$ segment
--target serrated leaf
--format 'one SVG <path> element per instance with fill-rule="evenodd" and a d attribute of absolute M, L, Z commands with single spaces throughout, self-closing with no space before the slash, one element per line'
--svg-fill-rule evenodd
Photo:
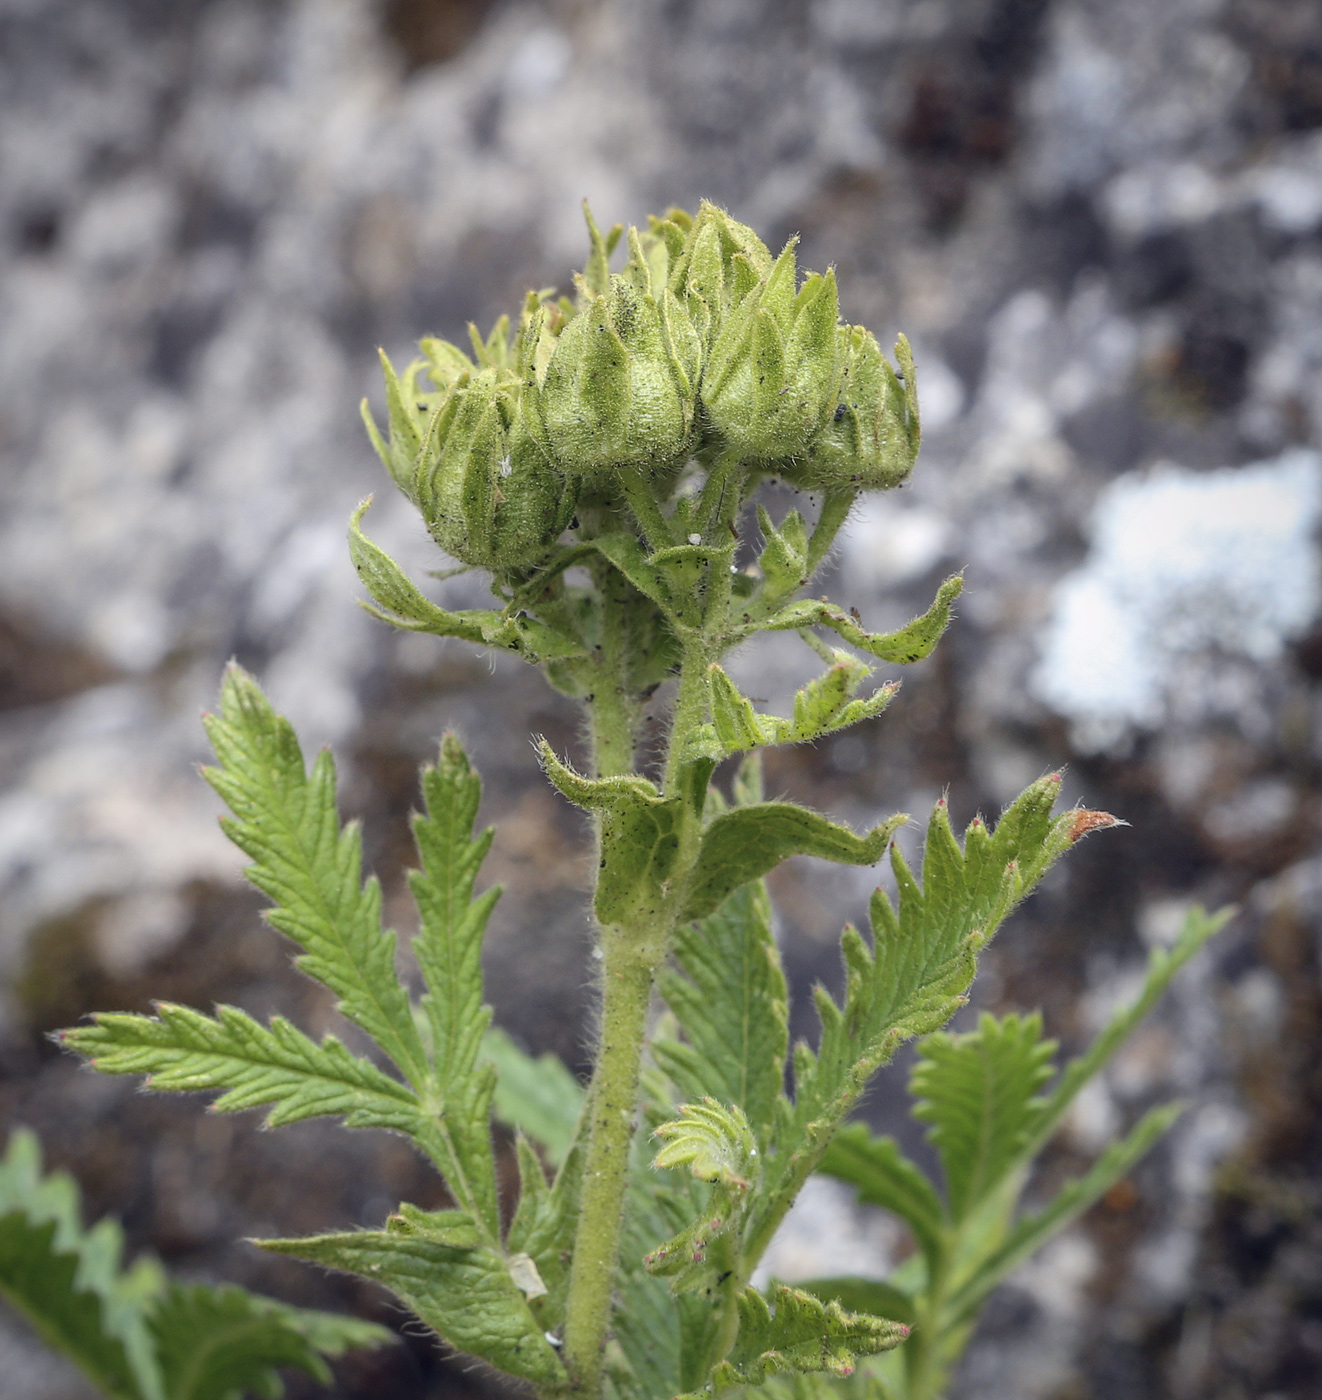
<path fill-rule="evenodd" d="M 426 1127 L 415 1093 L 329 1036 L 316 1044 L 280 1016 L 264 1027 L 238 1008 L 218 1005 L 215 1018 L 173 1003 L 158 1003 L 156 1018 L 126 1013 L 99 1013 L 92 1024 L 62 1032 L 62 1041 L 106 1073 L 147 1075 L 150 1088 L 182 1092 L 224 1090 L 213 1108 L 226 1113 L 272 1104 L 266 1122 L 273 1126 L 317 1116 L 342 1116 L 351 1127 L 379 1127 L 424 1138 Z"/>
<path fill-rule="evenodd" d="M 399 629 L 450 637 L 513 652 L 533 663 L 550 662 L 583 656 L 583 641 L 564 628 L 552 627 L 519 611 L 469 610 L 450 612 L 426 599 L 393 558 L 362 533 L 360 521 L 373 500 L 368 496 L 350 517 L 349 544 L 351 558 L 358 576 L 375 602 L 361 604 L 369 614 Z"/>
<path fill-rule="evenodd" d="M 78 1186 L 65 1172 L 42 1173 L 40 1149 L 34 1134 L 24 1128 L 13 1131 L 0 1167 L 0 1294 L 25 1315 L 50 1346 L 73 1359 L 109 1396 L 143 1400 L 162 1400 L 161 1382 L 143 1311 L 165 1286 L 162 1271 L 154 1259 L 142 1257 L 127 1268 L 122 1267 L 123 1233 L 117 1222 L 105 1218 L 86 1231 L 81 1224 Z"/>
<path fill-rule="evenodd" d="M 851 1374 L 858 1358 L 874 1355 L 897 1346 L 908 1334 L 908 1326 L 885 1319 L 846 1312 L 835 1302 L 824 1303 L 803 1291 L 776 1285 L 769 1302 L 753 1288 L 739 1293 L 739 1331 L 729 1359 L 716 1368 L 713 1379 L 716 1394 L 738 1385 L 757 1385 L 773 1375 L 784 1372 L 825 1372 L 840 1376 Z"/>
<path fill-rule="evenodd" d="M 653 1135 L 666 1144 L 655 1155 L 654 1166 L 663 1169 L 688 1167 L 695 1178 L 710 1184 L 731 1187 L 742 1192 L 750 1188 L 757 1164 L 757 1148 L 745 1114 L 738 1105 L 723 1105 L 710 1097 L 699 1103 L 682 1105 L 679 1118 L 660 1125 Z"/>
<path fill-rule="evenodd" d="M 324 1357 L 395 1340 L 392 1333 L 377 1325 L 342 1316 L 293 1308 L 239 1289 L 172 1285 L 153 1310 L 150 1326 L 156 1341 L 167 1400 L 238 1400 L 249 1393 L 274 1400 L 285 1393 L 278 1367 L 294 1367 L 326 1385 L 332 1378 Z"/>
<path fill-rule="evenodd" d="M 683 914 L 684 920 L 701 919 L 714 911 L 736 888 L 762 877 L 792 855 L 811 855 L 844 864 L 865 865 L 877 862 L 894 831 L 908 819 L 901 814 L 861 836 L 812 810 L 781 802 L 763 802 L 733 809 L 714 817 L 704 831 Z"/>
<path fill-rule="evenodd" d="M 336 806 L 334 762 L 328 752 L 321 753 L 308 774 L 292 726 L 273 710 L 254 680 L 232 663 L 223 683 L 219 715 L 207 716 L 206 726 L 220 765 L 203 772 L 234 815 L 224 823 L 227 836 L 254 860 L 247 878 L 275 902 L 267 920 L 305 949 L 295 964 L 336 992 L 340 1011 L 374 1038 L 416 1088 L 428 1084 L 429 1067 L 406 993 L 395 972 L 395 936 L 381 927 L 379 883 L 374 878 L 361 882 L 361 842 L 355 825 L 341 829 Z"/>
<path fill-rule="evenodd" d="M 0 1295 L 26 1317 L 47 1344 L 70 1359 L 112 1400 L 142 1400 L 143 1393 L 135 1376 L 122 1338 L 107 1328 L 104 1301 L 95 1290 L 78 1284 L 79 1254 L 56 1246 L 57 1224 L 53 1219 L 37 1223 L 19 1209 L 0 1213 Z"/>
<path fill-rule="evenodd" d="M 901 1152 L 893 1139 L 873 1135 L 863 1123 L 852 1123 L 839 1128 L 818 1164 L 818 1171 L 849 1183 L 856 1188 L 860 1201 L 889 1210 L 908 1224 L 930 1265 L 940 1251 L 943 1213 L 941 1200 L 925 1174 Z"/>
<path fill-rule="evenodd" d="M 954 602 L 962 591 L 962 575 L 954 575 L 943 583 L 928 611 L 893 633 L 869 633 L 837 605 L 815 600 L 802 600 L 789 604 L 764 621 L 750 624 L 749 631 L 778 630 L 794 630 L 820 625 L 831 628 L 847 643 L 881 660 L 896 664 L 912 664 L 924 659 L 931 653 L 949 623 Z"/>
<path fill-rule="evenodd" d="M 920 1057 L 911 1077 L 910 1090 L 915 1099 L 914 1116 L 929 1126 L 928 1137 L 940 1156 L 944 1170 L 948 1210 L 952 1220 L 962 1219 L 994 1190 L 1017 1161 L 1040 1103 L 1035 1096 L 1051 1075 L 1051 1058 L 1056 1043 L 1041 1040 L 1041 1017 L 1011 1015 L 998 1019 L 984 1012 L 975 1031 L 957 1036 L 941 1032 L 930 1035 L 920 1044 Z"/>
<path fill-rule="evenodd" d="M 1103 1069 L 1163 994 L 1176 974 L 1234 915 L 1233 908 L 1225 908 L 1210 916 L 1199 906 L 1193 906 L 1175 943 L 1170 949 L 1155 948 L 1149 955 L 1148 969 L 1141 992 L 1131 1003 L 1116 1012 L 1085 1053 L 1066 1065 L 1034 1117 L 1024 1151 L 1027 1156 L 1038 1151 L 1059 1125 L 1081 1088 Z"/>
<path fill-rule="evenodd" d="M 566 1385 L 565 1371 L 499 1253 L 487 1248 L 461 1249 L 415 1234 L 374 1231 L 293 1239 L 256 1241 L 262 1248 L 358 1275 L 378 1283 L 395 1293 L 418 1317 L 457 1350 L 481 1357 L 505 1372 L 547 1387 Z"/>
<path fill-rule="evenodd" d="M 442 738 L 437 764 L 424 769 L 421 780 L 426 813 L 413 816 L 412 828 L 422 868 L 410 872 L 409 883 L 420 913 L 420 927 L 413 946 L 427 989 L 421 1004 L 427 1020 L 441 1130 L 452 1147 L 443 1169 L 461 1204 L 484 1219 L 493 1238 L 498 1235 L 499 1215 L 489 1123 L 494 1076 L 478 1070 L 478 1058 L 492 1015 L 483 1001 L 482 944 L 487 921 L 500 893 L 497 887 L 474 899 L 474 882 L 495 834 L 490 828 L 473 840 L 473 828 L 481 798 L 481 783 L 454 734 Z"/>
<path fill-rule="evenodd" d="M 742 1106 L 756 1134 L 765 1140 L 782 1090 L 788 1042 L 787 986 L 771 925 L 770 902 L 763 882 L 755 880 L 735 892 L 712 914 L 700 922 L 681 925 L 676 934 L 674 954 L 677 970 L 664 969 L 657 986 L 682 1028 L 688 1045 L 665 1039 L 653 1040 L 653 1056 L 686 1098 L 708 1097 Z"/>
<path fill-rule="evenodd" d="M 886 1281 L 855 1276 L 844 1276 L 810 1280 L 796 1285 L 800 1290 L 824 1302 L 836 1301 L 848 1312 L 863 1313 L 896 1321 L 911 1327 L 916 1320 L 914 1300 L 910 1294 Z"/>

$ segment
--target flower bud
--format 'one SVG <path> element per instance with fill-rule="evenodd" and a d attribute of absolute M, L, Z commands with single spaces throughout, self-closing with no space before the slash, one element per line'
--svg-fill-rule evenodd
<path fill-rule="evenodd" d="M 854 485 L 867 491 L 898 486 L 910 473 L 919 449 L 921 435 L 915 372 L 908 341 L 901 335 L 896 345 L 896 356 L 902 370 L 899 376 L 885 358 L 874 336 L 862 327 L 838 327 L 843 363 L 835 408 L 804 454 L 783 471 L 786 479 L 813 489 Z"/>
<path fill-rule="evenodd" d="M 387 405 L 388 439 L 382 438 L 366 398 L 361 401 L 360 410 L 369 438 L 387 470 L 401 491 L 412 499 L 414 468 L 427 425 L 440 397 L 436 392 L 421 389 L 417 378 L 423 371 L 432 372 L 429 362 L 415 360 L 398 376 L 383 349 L 379 353 L 383 370 Z"/>
<path fill-rule="evenodd" d="M 492 366 L 450 391 L 432 417 L 418 454 L 412 492 L 432 536 L 445 551 L 464 563 L 500 571 L 532 566 L 568 524 L 575 497 L 529 431 L 520 408 L 521 387 Z"/>
<path fill-rule="evenodd" d="M 794 244 L 791 240 L 763 280 L 757 283 L 727 315 L 712 347 L 702 380 L 701 397 L 708 421 L 736 453 L 758 461 L 794 456 L 803 450 L 824 420 L 838 384 L 837 295 L 834 273 L 810 275 L 796 294 Z"/>
<path fill-rule="evenodd" d="M 536 364 L 548 331 L 545 326 L 531 325 L 523 350 L 525 403 L 531 429 L 569 477 L 601 479 L 616 467 L 638 465 L 662 471 L 687 455 L 694 412 L 701 343 L 683 307 L 666 287 L 657 296 L 652 279 L 656 241 L 645 251 L 636 230 L 630 230 L 631 259 L 624 275 L 606 273 L 604 242 L 589 261 L 591 277 L 578 278 L 580 311 L 561 328 L 543 372 Z"/>
<path fill-rule="evenodd" d="M 695 220 L 680 210 L 671 210 L 665 220 L 656 222 L 653 232 L 664 239 L 669 254 L 671 291 L 685 304 L 705 346 L 711 347 L 728 313 L 771 273 L 773 261 L 768 249 L 752 229 L 736 221 L 718 207 L 704 201 Z"/>

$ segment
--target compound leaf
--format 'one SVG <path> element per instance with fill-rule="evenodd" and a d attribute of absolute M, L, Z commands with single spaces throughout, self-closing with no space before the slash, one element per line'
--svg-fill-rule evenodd
<path fill-rule="evenodd" d="M 969 1214 L 1000 1182 L 1017 1161 L 1041 1102 L 1035 1096 L 1051 1075 L 1051 1058 L 1056 1043 L 1041 1040 L 1041 1017 L 1011 1015 L 998 1019 L 984 1013 L 975 1032 L 964 1034 L 933 1033 L 921 1043 L 919 1060 L 909 1084 L 916 1101 L 913 1116 L 929 1125 L 928 1137 L 940 1156 L 944 1170 L 949 1214 L 955 1221 Z"/>
<path fill-rule="evenodd" d="M 746 1289 L 738 1295 L 739 1331 L 729 1359 L 718 1366 L 713 1378 L 716 1393 L 740 1385 L 756 1385 L 782 1372 L 826 1372 L 839 1376 L 851 1374 L 858 1358 L 874 1355 L 895 1347 L 908 1336 L 909 1328 L 903 1324 L 864 1314 L 846 1313 L 837 1302 L 824 1303 L 806 1292 L 778 1285 L 773 1288 L 770 1302 L 754 1289 Z"/>
<path fill-rule="evenodd" d="M 855 1187 L 862 1202 L 888 1209 L 908 1224 L 930 1264 L 940 1250 L 943 1212 L 941 1201 L 926 1175 L 901 1152 L 892 1138 L 874 1136 L 863 1123 L 850 1123 L 838 1130 L 818 1164 L 818 1171 L 849 1183 Z"/>
<path fill-rule="evenodd" d="M 681 925 L 675 939 L 676 969 L 665 969 L 658 984 L 688 1043 L 660 1038 L 653 1040 L 653 1055 L 686 1099 L 708 1097 L 742 1106 L 756 1134 L 765 1142 L 782 1088 L 788 1043 L 787 985 L 771 925 L 770 903 L 763 881 L 752 881 L 728 897 L 714 912 L 700 922 Z"/>
<path fill-rule="evenodd" d="M 565 1160 L 573 1143 L 586 1092 L 559 1057 L 548 1052 L 535 1058 L 519 1048 L 504 1031 L 497 1028 L 488 1031 L 483 1043 L 483 1054 L 499 1071 L 493 1105 L 498 1119 L 526 1134 L 544 1149 L 549 1160 L 557 1166 Z"/>
<path fill-rule="evenodd" d="M 224 822 L 227 836 L 254 860 L 247 877 L 276 903 L 267 920 L 306 950 L 295 961 L 300 968 L 335 991 L 340 1011 L 370 1034 L 416 1087 L 427 1083 L 429 1068 L 407 995 L 395 972 L 395 935 L 380 926 L 380 887 L 375 878 L 360 882 L 361 844 L 355 825 L 341 830 L 336 807 L 334 762 L 327 751 L 320 754 L 309 775 L 289 721 L 276 714 L 253 679 L 232 663 L 223 682 L 219 715 L 207 716 L 206 726 L 220 765 L 203 773 L 234 814 Z"/>
<path fill-rule="evenodd" d="M 503 1256 L 488 1247 L 463 1248 L 434 1238 L 405 1219 L 400 1228 L 282 1240 L 255 1241 L 266 1249 L 365 1277 L 391 1290 L 425 1323 L 456 1349 L 482 1358 L 506 1372 L 552 1388 L 567 1384 L 563 1367 L 533 1315 Z"/>
<path fill-rule="evenodd" d="M 159 1002 L 155 1018 L 126 1013 L 99 1013 L 91 1024 L 62 1032 L 61 1041 L 106 1073 L 147 1075 L 150 1088 L 185 1092 L 224 1090 L 214 1106 L 218 1111 L 232 1112 L 270 1104 L 269 1127 L 317 1116 L 343 1116 L 350 1126 L 385 1128 L 424 1138 L 428 1132 L 415 1093 L 368 1061 L 354 1055 L 331 1035 L 316 1043 L 280 1016 L 264 1027 L 238 1008 L 220 1005 L 214 1018 L 184 1006 Z"/>
<path fill-rule="evenodd" d="M 150 1327 L 155 1340 L 167 1400 L 239 1400 L 248 1393 L 275 1400 L 285 1392 L 278 1367 L 295 1367 L 326 1385 L 332 1378 L 323 1356 L 337 1357 L 346 1351 L 394 1340 L 392 1334 L 383 1327 L 351 1318 L 293 1308 L 234 1287 L 218 1288 L 172 1285 L 151 1311 Z"/>

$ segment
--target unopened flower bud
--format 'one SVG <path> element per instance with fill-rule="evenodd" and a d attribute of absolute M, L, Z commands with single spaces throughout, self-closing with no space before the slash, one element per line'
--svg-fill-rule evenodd
<path fill-rule="evenodd" d="M 562 327 L 544 371 L 539 373 L 535 360 L 546 331 L 538 329 L 536 346 L 525 352 L 525 401 L 532 429 L 569 477 L 602 479 L 615 467 L 641 465 L 661 471 L 683 458 L 689 447 L 701 345 L 683 307 L 666 288 L 653 288 L 652 263 L 634 230 L 630 231 L 631 260 L 624 275 L 608 275 L 605 292 L 598 292 L 605 256 L 604 245 L 588 263 L 594 276 L 579 279 L 580 311 Z"/>
<path fill-rule="evenodd" d="M 809 276 L 797 293 L 794 246 L 791 240 L 764 279 L 728 314 L 711 350 L 702 381 L 701 396 L 708 420 L 731 448 L 745 457 L 761 461 L 794 456 L 804 449 L 826 416 L 838 383 L 837 296 L 834 272 Z"/>
<path fill-rule="evenodd" d="M 771 274 L 773 261 L 769 250 L 753 230 L 710 203 L 703 203 L 695 220 L 680 210 L 671 210 L 665 221 L 658 221 L 654 231 L 665 240 L 669 252 L 671 289 L 684 304 L 706 347 L 712 346 L 728 313 Z M 682 242 L 675 237 L 682 232 Z"/>
<path fill-rule="evenodd" d="M 897 374 L 887 361 L 873 335 L 860 327 L 839 327 L 843 362 L 836 405 L 816 437 L 798 460 L 786 466 L 785 478 L 813 489 L 854 485 L 866 491 L 898 486 L 910 473 L 919 449 L 921 435 L 915 371 L 908 341 L 901 335 L 895 349 L 901 372 Z"/>
<path fill-rule="evenodd" d="M 485 369 L 466 384 L 452 389 L 431 419 L 417 459 L 413 493 L 432 536 L 445 551 L 464 563 L 496 570 L 516 570 L 534 564 L 567 525 L 575 501 L 564 480 L 528 430 L 520 409 L 521 386 L 492 367 Z"/>

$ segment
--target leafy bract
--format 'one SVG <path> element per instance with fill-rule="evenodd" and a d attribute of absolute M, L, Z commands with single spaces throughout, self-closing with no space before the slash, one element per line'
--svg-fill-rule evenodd
<path fill-rule="evenodd" d="M 256 1241 L 265 1249 L 363 1276 L 390 1289 L 427 1324 L 458 1350 L 480 1356 L 509 1373 L 551 1387 L 565 1384 L 565 1372 L 501 1255 L 483 1246 L 463 1247 L 434 1236 L 420 1221 L 404 1218 L 397 1229 Z"/>
<path fill-rule="evenodd" d="M 847 613 L 836 605 L 818 600 L 802 600 L 790 604 L 749 630 L 795 630 L 818 625 L 829 627 L 849 644 L 881 660 L 898 664 L 912 664 L 929 656 L 949 623 L 954 602 L 963 590 L 962 575 L 953 575 L 942 584 L 932 605 L 927 612 L 895 632 L 882 634 L 867 632 Z"/>
<path fill-rule="evenodd" d="M 841 1376 L 850 1374 L 859 1358 L 874 1355 L 897 1346 L 910 1333 L 907 1325 L 868 1315 L 846 1313 L 836 1301 L 824 1303 L 806 1292 L 778 1285 L 773 1288 L 770 1301 L 755 1289 L 746 1289 L 738 1296 L 739 1332 L 729 1358 L 717 1367 L 713 1377 L 715 1393 L 740 1385 L 755 1385 L 780 1372 L 826 1372 Z"/>
<path fill-rule="evenodd" d="M 786 802 L 762 802 L 734 808 L 713 818 L 705 828 L 683 912 L 684 919 L 700 919 L 713 912 L 734 890 L 761 877 L 793 855 L 810 855 L 845 864 L 871 865 L 880 858 L 894 832 L 908 819 L 903 814 L 892 818 L 860 836 L 814 811 Z"/>
<path fill-rule="evenodd" d="M 708 675 L 713 723 L 696 727 L 685 739 L 685 759 L 705 758 L 722 759 L 737 753 L 775 744 L 809 742 L 883 713 L 899 689 L 897 681 L 880 687 L 867 699 L 854 699 L 860 684 L 872 673 L 870 668 L 840 649 L 825 649 L 831 668 L 796 693 L 792 719 L 758 714 L 718 664 L 712 663 Z"/>
<path fill-rule="evenodd" d="M 352 517 L 349 536 L 350 554 L 359 578 L 375 602 L 361 605 L 372 615 L 399 629 L 449 637 L 514 652 L 530 662 L 552 662 L 583 655 L 583 641 L 566 629 L 550 626 L 519 611 L 469 610 L 450 612 L 429 601 L 408 578 L 394 559 L 362 533 L 360 521 L 372 502 L 370 497 L 360 504 Z"/>

